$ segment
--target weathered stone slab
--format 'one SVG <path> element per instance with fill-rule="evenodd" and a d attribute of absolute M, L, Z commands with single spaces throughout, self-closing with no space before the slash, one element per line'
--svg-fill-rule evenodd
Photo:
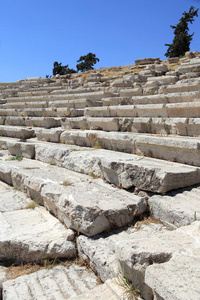
<path fill-rule="evenodd" d="M 60 141 L 60 137 L 62 133 L 65 130 L 61 128 L 53 128 L 51 129 L 40 129 L 36 131 L 36 136 L 38 140 L 40 140 L 48 142 L 54 142 L 59 143 Z"/>
<path fill-rule="evenodd" d="M 149 203 L 151 212 L 154 217 L 170 227 L 175 228 L 188 225 L 197 220 L 200 220 L 200 188 L 188 188 L 188 189 L 172 193 L 165 196 L 154 195 L 149 199 Z"/>
<path fill-rule="evenodd" d="M 121 90 L 120 91 L 120 97 L 129 97 L 136 96 L 140 96 L 142 95 L 142 91 L 143 91 L 141 87 L 137 87 L 135 88 L 134 88 L 130 89 L 132 88 Z"/>
<path fill-rule="evenodd" d="M 200 182 L 200 173 L 198 168 L 170 162 L 164 162 L 160 160 L 146 157 L 141 157 L 136 155 L 124 153 L 123 156 L 119 153 L 112 151 L 100 149 L 94 150 L 85 148 L 82 152 L 80 147 L 76 149 L 80 151 L 74 151 L 73 148 L 67 145 L 60 147 L 59 145 L 52 147 L 51 152 L 53 149 L 52 155 L 50 155 L 50 148 L 46 145 L 38 145 L 35 150 L 37 159 L 42 161 L 45 156 L 45 162 L 50 162 L 53 157 L 54 159 L 54 163 L 65 168 L 78 172 L 88 174 L 92 173 L 101 175 L 104 180 L 127 189 L 133 186 L 136 186 L 144 190 L 146 190 L 160 193 L 164 193 L 171 190 L 196 184 Z M 48 152 L 50 156 L 44 154 Z"/>
<path fill-rule="evenodd" d="M 25 275 L 12 280 L 7 281 L 3 283 L 3 299 L 8 300 L 22 300 L 33 299 L 38 300 L 57 299 L 61 300 L 70 299 L 75 299 L 86 293 L 97 285 L 97 279 L 95 275 L 84 267 L 79 266 L 74 264 L 69 267 L 59 266 L 55 267 L 51 269 L 46 269 L 33 273 L 29 275 Z"/>
<path fill-rule="evenodd" d="M 103 285 L 100 285 L 94 288 L 87 293 L 86 294 L 82 294 L 79 296 L 75 298 L 72 299 L 76 300 L 80 300 L 96 299 L 102 299 L 117 300 L 121 299 L 125 300 L 129 300 L 132 296 L 130 292 L 130 296 L 128 293 L 126 293 L 125 289 L 121 286 L 118 278 L 114 278 L 114 279 L 107 280 Z M 136 295 L 135 300 L 141 300 L 143 299 L 139 297 L 141 296 L 137 296 Z"/>
<path fill-rule="evenodd" d="M 176 76 L 168 76 L 167 75 L 163 76 L 151 77 L 147 78 L 147 81 L 157 81 L 159 84 L 160 85 L 174 84 L 175 83 L 178 81 L 178 77 Z"/>
<path fill-rule="evenodd" d="M 35 156 L 35 148 L 34 144 L 30 143 L 17 142 L 13 141 L 8 141 L 7 144 L 7 148 L 11 155 L 16 156 L 17 154 L 21 154 L 24 157 L 33 159 Z"/>
<path fill-rule="evenodd" d="M 133 117 L 137 116 L 137 112 L 134 105 L 123 105 L 119 106 L 105 106 L 97 108 L 98 107 L 85 108 L 84 115 L 87 117 L 124 117 L 128 116 L 129 117 Z"/>
<path fill-rule="evenodd" d="M 168 266 L 174 265 L 172 279 L 175 283 L 180 281 L 185 282 L 187 281 L 187 276 L 182 275 L 182 279 L 180 276 L 184 270 L 179 264 L 173 264 L 173 260 L 169 260 L 172 258 L 178 253 L 192 257 L 197 256 L 198 260 L 197 264 L 199 265 L 200 235 L 200 222 L 196 222 L 191 225 L 180 228 L 174 231 L 161 231 L 157 225 L 157 230 L 153 230 L 148 226 L 143 229 L 128 235 L 126 239 L 121 239 L 116 246 L 116 254 L 120 263 L 121 270 L 131 281 L 137 285 L 140 283 L 142 296 L 146 299 L 152 299 L 151 292 L 147 286 L 141 284 L 143 281 L 146 269 L 150 265 L 159 264 L 159 270 L 163 270 L 163 273 L 166 277 L 166 281 L 162 278 L 166 283 L 169 279 L 170 274 L 165 272 L 165 268 L 161 268 L 162 264 L 169 261 L 170 265 Z M 199 274 L 196 270 L 191 277 L 191 282 L 194 284 L 189 285 L 195 294 L 195 286 L 197 287 L 199 280 Z M 154 289 L 153 282 L 154 276 L 151 277 L 154 268 L 151 265 L 150 270 L 152 270 L 151 275 L 148 276 L 150 285 Z M 176 291 L 170 288 L 170 281 L 167 285 L 173 294 L 176 295 Z M 155 276 L 158 276 L 156 281 L 159 282 L 159 272 L 155 272 Z M 169 297 L 168 299 L 183 299 L 178 297 Z M 182 284 L 182 291 L 185 290 L 184 284 Z M 160 299 L 167 299 L 165 297 Z"/>
<path fill-rule="evenodd" d="M 33 204 L 33 201 L 22 193 L 22 192 L 15 190 L 13 188 L 6 184 L 2 182 L 0 182 L 0 196 L 1 194 L 0 201 L 0 212 L 4 212 L 9 211 L 19 210 L 24 208 L 31 204 Z"/>
<path fill-rule="evenodd" d="M 146 201 L 142 198 L 105 184 L 100 179 L 97 181 L 93 180 L 87 176 L 77 174 L 73 172 L 51 166 L 35 161 L 31 161 L 24 159 L 17 166 L 13 161 L 8 163 L 12 170 L 12 184 L 19 189 L 27 193 L 27 195 L 34 199 L 38 199 L 44 206 L 61 220 L 66 226 L 90 236 L 97 234 L 103 231 L 109 231 L 116 227 L 121 227 L 132 222 L 136 216 L 142 214 L 146 209 Z"/>
<path fill-rule="evenodd" d="M 179 66 L 176 70 L 177 71 L 181 74 L 184 74 L 190 72 L 200 72 L 200 63 L 198 59 L 198 61 L 199 63 L 184 65 Z"/>
<path fill-rule="evenodd" d="M 0 222 L 1 226 L 0 239 L 0 260 L 6 260 L 13 259 L 18 262 L 37 261 L 48 258 L 67 257 L 76 257 L 76 252 L 75 245 L 72 240 L 74 239 L 72 231 L 67 229 L 54 217 L 42 207 L 39 207 L 34 209 L 26 209 L 9 212 L 0 213 Z"/>
<path fill-rule="evenodd" d="M 145 281 L 148 286 L 150 286 L 156 299 L 175 300 L 187 300 L 189 299 L 196 300 L 200 299 L 200 284 L 199 286 L 200 279 L 200 275 L 199 271 L 200 267 L 200 257 L 195 256 L 191 256 L 184 253 L 174 255 L 170 261 L 165 263 L 159 264 L 154 264 L 146 268 Z"/>
<path fill-rule="evenodd" d="M 141 96 L 136 96 L 132 97 L 133 103 L 134 104 L 161 104 L 187 102 L 196 102 L 200 101 L 200 93 L 199 91 L 195 91 L 193 92 L 173 93 L 165 94 L 161 94 Z"/>
<path fill-rule="evenodd" d="M 85 131 L 73 130 L 67 130 L 62 133 L 60 139 L 62 143 L 89 147 L 100 148 L 117 151 L 129 153 L 134 153 L 140 155 L 148 156 L 161 159 L 168 160 L 172 160 L 177 162 L 184 163 L 192 165 L 200 166 L 200 142 L 198 138 L 188 137 L 187 138 L 179 136 L 163 136 L 147 134 L 132 133 L 128 132 L 124 133 L 120 132 L 107 132 L 84 130 Z"/>
<path fill-rule="evenodd" d="M 20 127 L 14 126 L 16 127 L 0 125 L 0 135 L 3 136 L 18 138 L 24 139 L 28 139 L 33 137 L 34 135 L 34 131 L 33 129 Z"/>
<path fill-rule="evenodd" d="M 144 59 L 139 59 L 135 60 L 135 64 L 138 65 L 143 65 L 152 64 L 156 62 L 154 61 L 158 61 L 161 59 L 157 58 L 142 58 Z"/>
<path fill-rule="evenodd" d="M 184 103 L 174 103 L 166 104 L 166 106 L 168 117 L 186 117 L 190 118 L 191 117 L 195 117 L 199 118 L 200 116 L 200 102 L 195 102 L 189 103 L 191 102 L 186 102 Z"/>

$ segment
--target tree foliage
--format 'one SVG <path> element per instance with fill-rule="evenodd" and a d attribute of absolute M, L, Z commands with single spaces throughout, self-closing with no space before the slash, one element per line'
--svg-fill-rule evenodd
<path fill-rule="evenodd" d="M 69 74 L 74 73 L 75 73 L 77 72 L 73 69 L 71 69 L 67 66 L 69 65 L 63 66 L 62 67 L 62 63 L 58 63 L 57 60 L 55 63 L 54 61 L 53 68 L 53 74 L 54 76 L 58 74 L 61 75 Z"/>
<path fill-rule="evenodd" d="M 80 63 L 76 65 L 77 71 L 81 71 L 81 72 L 94 69 L 93 67 L 98 61 L 99 63 L 99 58 L 96 57 L 96 54 L 94 54 L 90 52 L 86 55 L 80 57 L 79 60 L 76 61 Z"/>
<path fill-rule="evenodd" d="M 194 33 L 190 34 L 188 32 L 189 30 L 188 23 L 193 23 L 195 15 L 197 18 L 198 16 L 198 9 L 196 9 L 192 6 L 191 5 L 189 12 L 185 12 L 181 15 L 183 15 L 180 19 L 178 24 L 176 26 L 170 25 L 171 28 L 174 29 L 174 38 L 172 44 L 165 44 L 165 46 L 168 46 L 168 50 L 165 54 L 166 57 L 178 57 L 183 56 L 186 52 L 190 50 L 190 44 L 192 40 Z"/>

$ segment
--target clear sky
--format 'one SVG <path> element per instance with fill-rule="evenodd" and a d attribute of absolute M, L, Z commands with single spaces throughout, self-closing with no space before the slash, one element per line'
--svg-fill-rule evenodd
<path fill-rule="evenodd" d="M 173 30 L 169 27 L 178 23 L 184 11 L 189 11 L 191 4 L 196 8 L 200 7 L 200 0 L 128 0 L 7 0 L 0 0 L 0 60 L 0 82 L 9 82 L 30 77 L 51 75 L 54 61 L 62 62 L 63 66 L 69 64 L 69 68 L 76 68 L 77 61 L 81 55 L 85 55 L 89 52 L 95 53 L 101 61 L 94 66 L 97 68 L 133 64 L 135 59 L 148 57 L 165 59 L 166 50 L 165 43 L 171 43 L 173 39 Z M 190 48 L 193 51 L 200 51 L 200 10 L 199 17 L 195 19 L 194 23 L 189 25 L 190 33 L 195 32 Z"/>

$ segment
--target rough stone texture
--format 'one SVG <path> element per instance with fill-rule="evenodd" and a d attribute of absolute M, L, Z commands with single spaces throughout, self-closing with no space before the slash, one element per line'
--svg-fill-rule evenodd
<path fill-rule="evenodd" d="M 3 283 L 3 299 L 6 300 L 27 300 L 31 299 L 38 300 L 57 299 L 61 300 L 70 299 L 76 299 L 77 296 L 79 300 L 80 295 L 86 293 L 97 285 L 97 279 L 95 275 L 84 267 L 82 267 L 75 265 L 69 266 L 71 267 L 58 266 L 52 269 L 47 269 L 41 270 L 32 274 L 19 277 L 13 280 L 10 280 Z"/>
<path fill-rule="evenodd" d="M 36 159 L 51 163 L 52 159 L 54 159 L 54 164 L 61 166 L 74 171 L 89 174 L 92 172 L 97 175 L 101 175 L 104 180 L 127 189 L 133 186 L 136 186 L 144 190 L 161 193 L 164 193 L 171 190 L 196 184 L 200 182 L 200 173 L 198 168 L 181 164 L 175 164 L 171 162 L 162 162 L 161 160 L 145 157 L 139 157 L 135 155 L 124 153 L 122 157 L 120 153 L 112 151 L 100 149 L 98 150 L 88 149 L 83 149 L 84 151 L 79 147 L 72 149 L 76 146 L 64 146 L 56 148 L 56 146 L 52 147 L 44 145 L 36 146 Z M 48 152 L 48 156 L 44 154 Z"/>
<path fill-rule="evenodd" d="M 2 283 L 9 279 L 9 273 L 7 272 L 7 268 L 5 267 L 0 266 L 0 298 L 2 295 Z"/>
<path fill-rule="evenodd" d="M 136 216 L 142 214 L 146 209 L 146 201 L 142 198 L 119 189 L 107 185 L 100 180 L 96 181 L 84 176 L 77 181 L 78 176 L 66 170 L 53 167 L 37 162 L 31 162 L 25 159 L 17 166 L 12 162 L 9 163 L 10 166 L 14 165 L 12 168 L 12 184 L 18 188 L 26 192 L 31 198 L 39 200 L 50 211 L 69 227 L 90 236 L 94 235 L 106 230 L 111 230 L 116 227 L 121 227 L 132 222 Z M 36 168 L 42 167 L 41 172 Z M 69 178 L 69 181 L 64 178 Z M 62 184 L 60 180 L 62 177 Z M 71 174 L 73 175 L 71 179 Z"/>
<path fill-rule="evenodd" d="M 157 59 L 157 61 L 161 60 L 158 58 L 142 58 L 144 59 L 139 59 L 135 60 L 135 64 L 138 65 L 145 65 L 154 63 Z"/>
<path fill-rule="evenodd" d="M 149 200 L 150 209 L 153 216 L 158 219 L 165 224 L 171 227 L 175 228 L 188 225 L 197 220 L 200 220 L 200 188 L 189 188 L 184 190 L 176 192 L 171 193 L 165 196 L 153 195 Z"/>
<path fill-rule="evenodd" d="M 190 257 L 197 256 L 197 263 L 199 266 L 200 236 L 200 222 L 196 222 L 189 226 L 182 227 L 174 231 L 162 231 L 157 226 L 157 230 L 153 230 L 149 227 L 144 227 L 144 231 L 140 230 L 136 233 L 130 234 L 126 239 L 118 241 L 116 248 L 116 254 L 120 262 L 121 270 L 133 283 L 141 285 L 141 293 L 146 300 L 152 299 L 150 291 L 146 285 L 142 286 L 141 283 L 147 267 L 152 264 L 161 264 L 171 260 L 170 259 L 177 253 L 184 254 Z M 180 265 L 175 263 L 174 268 L 174 276 L 172 280 L 176 281 L 181 279 L 179 275 Z M 198 284 L 198 275 L 191 278 L 191 282 L 194 282 L 190 286 L 193 290 L 193 286 Z M 163 269 L 163 277 L 165 277 L 164 282 L 168 280 L 169 276 Z M 183 283 L 181 290 L 184 292 L 185 288 Z M 159 280 L 160 276 L 158 271 L 157 275 Z M 170 291 L 170 284 L 167 285 Z M 191 263 L 194 268 L 194 264 L 191 261 Z M 183 299 L 181 298 L 173 298 L 176 299 Z M 182 272 L 185 270 L 181 268 Z M 186 280 L 182 279 L 186 282 Z"/>
<path fill-rule="evenodd" d="M 10 141 L 11 142 L 7 142 L 7 147 L 11 155 L 16 156 L 17 154 L 21 154 L 24 157 L 33 159 L 35 156 L 35 146 L 33 144 L 29 143 L 18 142 Z"/>
<path fill-rule="evenodd" d="M 0 260 L 7 260 L 12 259 L 18 262 L 37 261 L 42 260 L 40 259 L 63 257 L 68 258 L 75 257 L 76 255 L 75 243 L 73 241 L 73 234 L 71 230 L 67 230 L 60 222 L 42 207 L 32 209 L 16 210 L 18 211 L 0 213 L 0 222 L 1 226 L 0 239 Z"/>
<path fill-rule="evenodd" d="M 200 267 L 200 256 L 189 256 L 182 253 L 174 255 L 170 261 L 162 264 L 154 264 L 148 267 L 146 271 L 145 278 L 146 284 L 152 288 L 154 295 L 155 299 L 174 300 L 186 300 L 190 299 L 195 300 L 200 300 L 200 275 L 199 271 Z"/>
<path fill-rule="evenodd" d="M 122 299 L 124 300 L 128 300 L 133 296 L 130 294 L 126 294 L 124 289 L 121 285 L 120 287 L 120 281 L 118 278 L 114 278 L 114 279 L 107 280 L 103 285 L 100 285 L 91 290 L 87 293 L 86 294 L 82 294 L 75 298 L 72 299 L 77 300 L 86 300 L 90 299 L 95 300 L 101 299 L 118 300 Z M 137 296 L 133 298 L 136 300 L 143 300 L 138 296 Z"/>
<path fill-rule="evenodd" d="M 2 182 L 0 182 L 0 212 L 5 212 L 23 209 L 24 208 L 31 204 L 33 204 L 33 201 L 29 198 L 28 198 L 21 192 L 13 189 L 13 188 L 6 184 Z"/>
<path fill-rule="evenodd" d="M 17 127 L 8 126 L 0 125 L 0 135 L 3 136 L 12 137 L 17 138 L 26 139 L 30 138 L 34 136 L 34 130 L 32 129 L 27 128 Z"/>

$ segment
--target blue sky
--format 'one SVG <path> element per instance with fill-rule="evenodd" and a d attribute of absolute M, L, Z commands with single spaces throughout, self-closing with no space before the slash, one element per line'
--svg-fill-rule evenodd
<path fill-rule="evenodd" d="M 200 0 L 168 0 L 164 1 L 156 0 L 149 1 L 145 0 L 50 0 L 0 0 L 0 9 L 1 13 L 0 22 L 0 57 L 1 61 L 0 76 L 0 82 L 9 82 L 30 77 L 51 75 L 54 61 L 62 62 L 63 65 L 69 64 L 69 68 L 76 68 L 77 61 L 81 55 L 85 55 L 89 52 L 95 53 L 100 60 L 96 65 L 97 68 L 133 64 L 135 59 L 148 57 L 165 59 L 164 55 L 167 49 L 163 44 L 173 42 L 173 31 L 169 26 L 177 24 L 184 11 L 189 11 L 191 4 L 196 8 L 200 7 Z M 190 49 L 200 51 L 200 10 L 199 16 L 190 27 L 190 33 L 195 32 Z"/>

